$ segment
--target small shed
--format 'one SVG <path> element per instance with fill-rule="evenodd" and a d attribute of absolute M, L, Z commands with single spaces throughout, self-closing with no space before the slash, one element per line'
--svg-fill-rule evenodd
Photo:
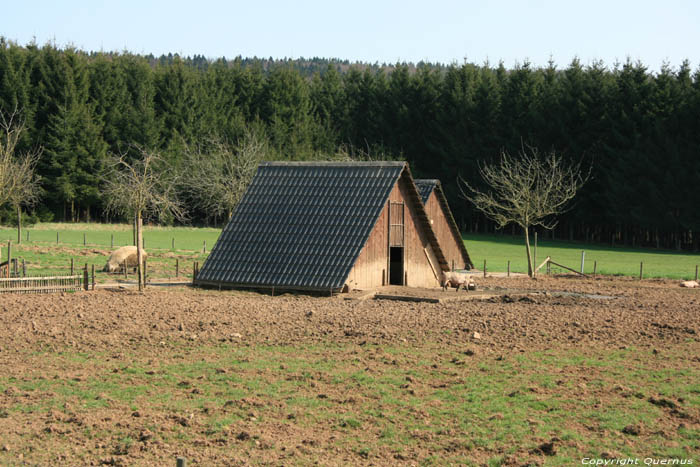
<path fill-rule="evenodd" d="M 350 289 L 363 289 L 386 285 L 406 285 L 420 287 L 439 286 L 441 272 L 449 270 L 449 265 L 431 225 L 407 162 L 267 162 L 260 165 L 249 187 L 196 278 L 195 284 L 205 286 L 271 288 L 334 292 Z"/>
<path fill-rule="evenodd" d="M 441 248 L 451 268 L 460 269 L 470 269 L 474 267 L 464 243 L 461 234 L 450 209 L 443 191 L 440 181 L 436 179 L 416 179 L 415 181 L 433 230 L 438 239 Z"/>

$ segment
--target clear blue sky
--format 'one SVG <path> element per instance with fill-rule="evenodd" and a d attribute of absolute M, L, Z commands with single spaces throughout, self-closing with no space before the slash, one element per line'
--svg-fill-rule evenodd
<path fill-rule="evenodd" d="M 628 57 L 639 60 L 656 71 L 665 60 L 675 68 L 687 57 L 695 70 L 700 64 L 700 0 L 529 0 L 512 1 L 405 0 L 401 1 L 361 0 L 220 1 L 202 0 L 21 1 L 4 2 L 0 10 L 0 35 L 24 45 L 34 38 L 39 45 L 52 41 L 61 46 L 71 45 L 84 50 L 123 51 L 157 55 L 170 52 L 185 55 L 200 54 L 210 58 L 243 56 L 274 57 L 325 57 L 373 62 L 428 61 L 447 63 L 468 61 L 482 64 L 487 58 L 493 65 L 502 59 L 507 67 L 527 59 L 535 65 L 545 65 L 551 56 L 558 67 L 565 67 L 575 55 L 585 64 L 600 58 L 609 66 Z"/>

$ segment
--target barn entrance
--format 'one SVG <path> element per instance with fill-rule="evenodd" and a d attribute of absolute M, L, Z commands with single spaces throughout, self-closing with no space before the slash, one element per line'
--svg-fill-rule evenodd
<path fill-rule="evenodd" d="M 389 285 L 404 285 L 404 247 L 390 247 L 390 276 Z"/>
<path fill-rule="evenodd" d="M 404 271 L 404 254 L 405 240 L 404 217 L 404 203 L 390 201 L 389 208 L 389 285 L 405 285 L 404 280 L 405 276 Z"/>

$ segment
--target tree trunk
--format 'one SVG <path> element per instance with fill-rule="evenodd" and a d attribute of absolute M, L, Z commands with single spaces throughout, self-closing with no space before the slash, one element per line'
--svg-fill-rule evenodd
<path fill-rule="evenodd" d="M 143 258 L 142 252 L 143 246 L 142 225 L 142 221 L 141 212 L 139 211 L 136 217 L 137 254 L 138 268 L 138 285 L 139 291 L 143 291 L 145 286 L 144 281 Z"/>
<path fill-rule="evenodd" d="M 528 227 L 524 227 L 525 238 L 526 246 L 527 257 L 528 269 L 528 276 L 532 278 L 533 276 L 533 270 L 531 252 L 529 236 Z"/>
<path fill-rule="evenodd" d="M 21 208 L 19 204 L 16 206 L 18 218 L 18 225 L 17 223 L 18 231 L 18 238 L 17 243 L 21 245 L 22 236 L 21 238 L 22 231 L 21 226 L 22 228 L 21 212 Z"/>

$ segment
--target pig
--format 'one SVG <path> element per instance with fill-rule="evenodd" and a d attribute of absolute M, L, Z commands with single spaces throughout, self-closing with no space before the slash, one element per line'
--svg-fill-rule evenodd
<path fill-rule="evenodd" d="M 463 286 L 466 291 L 476 289 L 476 285 L 473 280 L 473 279 L 469 274 L 462 272 L 452 271 L 442 272 L 442 287 L 444 292 L 448 286 L 456 288 L 456 291 L 459 291 L 459 288 Z"/>
<path fill-rule="evenodd" d="M 137 254 L 137 246 L 124 246 L 114 251 L 111 255 L 103 270 L 105 272 L 111 273 L 120 271 L 125 260 L 127 267 L 137 267 L 138 263 Z M 147 253 L 142 248 L 141 252 L 144 259 L 147 257 Z"/>

